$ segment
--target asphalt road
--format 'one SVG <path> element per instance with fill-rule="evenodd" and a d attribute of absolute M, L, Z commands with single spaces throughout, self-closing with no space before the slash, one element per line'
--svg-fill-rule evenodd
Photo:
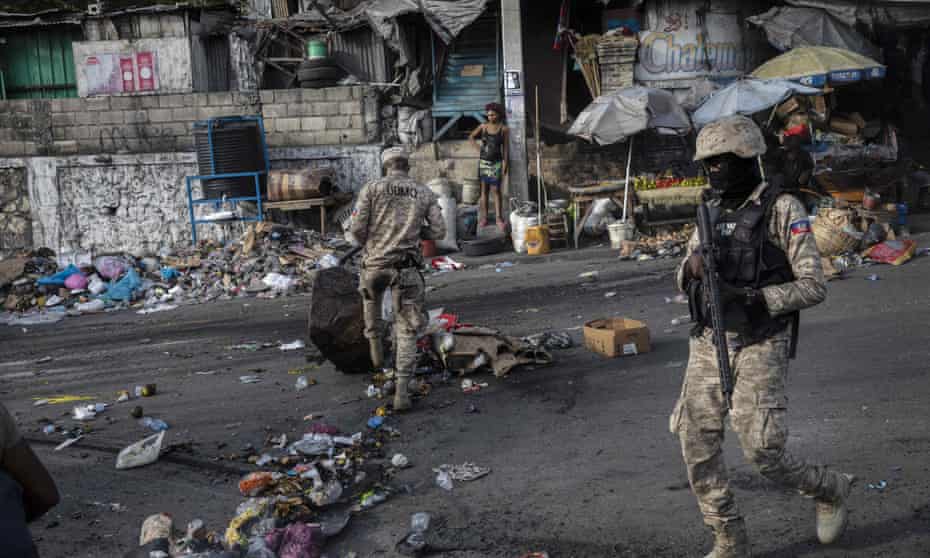
<path fill-rule="evenodd" d="M 467 322 L 496 327 L 513 336 L 565 328 L 580 342 L 582 323 L 599 317 L 622 316 L 646 320 L 652 332 L 653 351 L 639 356 L 607 360 L 580 347 L 557 352 L 554 366 L 515 370 L 507 379 L 483 378 L 491 385 L 477 394 L 463 395 L 456 382 L 437 386 L 412 414 L 388 419 L 403 434 L 388 450 L 406 454 L 414 465 L 394 480 L 401 491 L 381 506 L 355 517 L 346 532 L 326 547 L 331 556 L 391 556 L 414 511 L 427 511 L 442 519 L 434 541 L 445 557 L 519 556 L 528 551 L 547 551 L 553 558 L 622 556 L 663 557 L 704 556 L 712 544 L 687 485 L 676 439 L 667 431 L 668 419 L 687 362 L 687 326 L 671 326 L 672 319 L 688 313 L 686 306 L 664 301 L 674 295 L 670 262 L 622 263 L 598 250 L 503 268 L 480 268 L 430 277 L 430 307 L 443 307 Z M 342 375 L 327 366 L 308 371 L 318 384 L 298 393 L 289 370 L 305 367 L 303 354 L 270 348 L 252 352 L 228 348 L 242 342 L 289 342 L 305 336 L 306 296 L 272 300 L 233 300 L 145 316 L 127 312 L 73 318 L 51 326 L 1 328 L 0 393 L 56 478 L 63 495 L 63 503 L 32 527 L 43 557 L 118 556 L 135 547 L 142 519 L 153 512 L 168 511 L 182 526 L 195 517 L 222 531 L 240 500 L 235 483 L 248 464 L 222 457 L 281 433 L 299 437 L 311 412 L 349 431 L 361 430 L 378 401 L 364 398 L 365 378 Z M 929 258 L 922 257 L 898 268 L 883 266 L 855 272 L 846 280 L 830 282 L 828 302 L 804 314 L 798 360 L 792 364 L 790 387 L 790 450 L 857 475 L 851 527 L 840 544 L 826 549 L 815 542 L 812 502 L 762 480 L 744 461 L 733 436 L 725 444 L 734 486 L 758 557 L 905 557 L 930 555 L 930 443 L 927 323 L 930 319 Z M 132 403 L 117 404 L 95 420 L 92 432 L 73 447 L 54 453 L 61 436 L 41 434 L 41 418 L 68 427 L 71 405 L 32 406 L 33 399 L 62 394 L 90 395 L 111 402 L 118 390 L 155 382 L 159 395 L 140 400 L 147 413 L 169 422 L 168 444 L 188 443 L 147 468 L 115 471 L 115 452 L 146 434 L 128 414 Z M 432 467 L 466 460 L 492 467 L 491 475 L 445 493 L 434 485 Z M 585 283 L 578 274 L 597 269 L 598 281 Z M 240 375 L 259 374 L 261 383 L 241 384 Z M 481 412 L 465 413 L 471 403 Z"/>

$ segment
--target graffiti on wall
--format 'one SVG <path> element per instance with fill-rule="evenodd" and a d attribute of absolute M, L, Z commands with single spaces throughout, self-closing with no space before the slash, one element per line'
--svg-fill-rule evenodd
<path fill-rule="evenodd" d="M 189 241 L 190 235 L 187 201 L 184 176 L 197 172 L 193 163 L 147 164 L 136 164 L 89 166 L 63 166 L 57 168 L 57 178 L 60 200 L 59 212 L 62 247 L 73 251 L 96 253 L 107 251 L 142 251 L 156 253 L 160 247 L 177 245 Z"/>
<path fill-rule="evenodd" d="M 179 137 L 174 129 L 168 125 L 161 126 L 149 124 L 138 124 L 131 126 L 118 126 L 99 128 L 99 138 L 101 149 L 104 153 L 133 152 L 149 152 L 172 151 L 178 150 Z"/>

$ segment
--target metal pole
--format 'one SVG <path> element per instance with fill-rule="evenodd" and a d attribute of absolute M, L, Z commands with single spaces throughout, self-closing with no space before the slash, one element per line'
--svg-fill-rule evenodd
<path fill-rule="evenodd" d="M 505 102 L 509 132 L 509 174 L 510 196 L 520 201 L 529 201 L 528 183 L 528 170 L 526 134 L 525 79 L 523 68 L 522 27 L 521 0 L 501 0 L 501 32 L 503 57 Z"/>
<path fill-rule="evenodd" d="M 626 167 L 626 175 L 624 187 L 624 201 L 622 221 L 623 223 L 627 223 L 627 213 L 629 189 L 629 184 L 634 140 L 635 136 L 630 136 L 628 148 L 628 159 Z"/>
<path fill-rule="evenodd" d="M 541 161 L 540 126 L 540 114 L 539 93 L 538 84 L 535 87 L 535 119 L 534 128 L 536 152 L 537 182 L 537 195 L 538 217 L 538 224 L 543 225 L 543 182 Z"/>

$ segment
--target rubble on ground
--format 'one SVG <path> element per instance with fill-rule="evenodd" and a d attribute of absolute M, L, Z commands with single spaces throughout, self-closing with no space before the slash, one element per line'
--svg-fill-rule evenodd
<path fill-rule="evenodd" d="M 640 234 L 638 240 L 622 242 L 620 258 L 624 260 L 637 260 L 642 261 L 660 258 L 662 259 L 682 257 L 695 228 L 694 224 L 687 224 L 680 227 L 654 231 L 651 236 L 644 233 Z"/>
<path fill-rule="evenodd" d="M 138 257 L 129 254 L 107 255 L 63 266 L 52 250 L 44 248 L 0 261 L 0 300 L 3 306 L 0 321 L 14 326 L 56 322 L 68 316 L 134 307 L 141 314 L 172 310 L 178 306 L 241 297 L 271 297 L 308 291 L 310 271 L 337 265 L 339 256 L 348 251 L 350 245 L 340 237 L 325 238 L 311 230 L 299 230 L 269 223 L 258 223 L 237 240 L 223 244 L 212 241 L 156 256 Z"/>

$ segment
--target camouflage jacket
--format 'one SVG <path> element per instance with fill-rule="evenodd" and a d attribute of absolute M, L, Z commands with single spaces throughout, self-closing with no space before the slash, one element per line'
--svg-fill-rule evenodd
<path fill-rule="evenodd" d="M 402 172 L 393 171 L 387 176 L 373 181 L 365 185 L 359 194 L 353 213 L 350 231 L 364 247 L 363 264 L 367 269 L 379 269 L 397 267 L 410 259 L 419 257 L 419 242 L 421 238 L 432 240 L 443 238 L 447 232 L 437 195 Z"/>
<path fill-rule="evenodd" d="M 771 211 L 768 226 L 769 239 L 784 251 L 791 266 L 795 278 L 793 282 L 771 285 L 763 288 L 762 292 L 769 314 L 776 317 L 805 309 L 821 303 L 826 297 L 826 286 L 820 256 L 810 224 L 809 217 L 803 205 L 796 197 L 789 195 L 782 195 L 777 198 Z M 694 252 L 699 244 L 698 234 L 696 230 L 689 241 L 685 259 L 678 268 L 677 281 L 679 289 L 685 291 L 685 269 L 688 255 Z M 762 182 L 744 203 L 758 203 L 768 184 Z"/>

